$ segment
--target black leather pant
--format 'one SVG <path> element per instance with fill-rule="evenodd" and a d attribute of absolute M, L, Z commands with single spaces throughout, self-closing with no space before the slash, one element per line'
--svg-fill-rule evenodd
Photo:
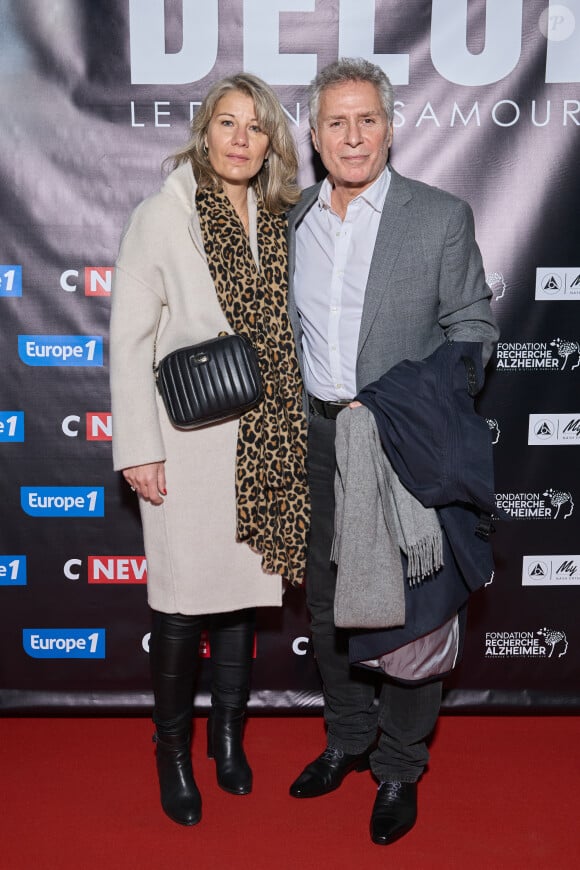
<path fill-rule="evenodd" d="M 255 626 L 255 607 L 243 610 L 208 615 L 167 614 L 152 610 L 152 627 L 150 643 L 150 666 L 155 703 L 153 719 L 158 728 L 167 731 L 178 731 L 188 727 L 192 714 L 194 687 L 199 658 L 199 651 L 202 628 L 208 628 L 212 673 L 211 685 L 212 705 L 235 709 L 244 709 L 249 695 L 249 686 Z"/>

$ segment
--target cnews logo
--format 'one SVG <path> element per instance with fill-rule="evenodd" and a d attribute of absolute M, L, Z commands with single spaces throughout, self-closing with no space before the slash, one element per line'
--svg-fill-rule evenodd
<path fill-rule="evenodd" d="M 87 487 L 21 487 L 21 506 L 24 512 L 30 516 L 37 517 L 104 517 L 104 487 L 91 488 Z"/>
<path fill-rule="evenodd" d="M 20 411 L 0 411 L 0 442 L 24 442 L 24 413 Z"/>
<path fill-rule="evenodd" d="M 27 583 L 27 575 L 26 556 L 22 555 L 5 555 L 0 557 L 0 586 L 25 586 Z"/>
<path fill-rule="evenodd" d="M 112 266 L 98 267 L 84 267 L 84 294 L 89 297 L 106 296 L 110 296 L 113 270 Z M 60 285 L 63 290 L 70 293 L 77 291 L 80 274 L 79 270 L 69 269 L 62 273 L 60 279 Z"/>
<path fill-rule="evenodd" d="M 26 364 L 32 366 L 103 366 L 103 338 L 98 336 L 62 335 L 19 335 L 18 340 L 18 350 L 20 359 Z"/>
<path fill-rule="evenodd" d="M 144 556 L 88 556 L 88 584 L 145 584 L 147 580 L 147 564 Z M 83 560 L 78 558 L 70 558 L 64 565 L 63 573 L 67 579 L 76 581 L 80 579 L 80 570 L 83 564 Z"/>
<path fill-rule="evenodd" d="M 23 648 L 29 656 L 39 659 L 53 658 L 64 659 L 80 658 L 87 659 L 105 659 L 105 628 L 63 629 L 54 628 L 52 629 L 23 629 Z"/>
<path fill-rule="evenodd" d="M 119 583 L 134 584 L 145 584 L 147 580 L 147 564 L 144 556 L 138 557 L 117 556 L 113 557 L 106 557 L 88 556 L 88 584 L 115 584 Z"/>
<path fill-rule="evenodd" d="M 0 297 L 22 297 L 22 267 L 19 265 L 0 265 Z"/>
<path fill-rule="evenodd" d="M 85 436 L 87 441 L 111 441 L 112 437 L 112 420 L 110 412 L 87 412 L 85 416 Z M 64 434 L 68 437 L 78 437 L 79 433 L 79 425 L 82 419 L 80 415 L 68 415 L 62 422 L 61 427 Z"/>

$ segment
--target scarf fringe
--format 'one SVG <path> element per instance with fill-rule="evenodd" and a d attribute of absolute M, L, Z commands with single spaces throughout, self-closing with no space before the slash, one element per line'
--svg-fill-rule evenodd
<path fill-rule="evenodd" d="M 443 560 L 442 539 L 441 534 L 433 534 L 414 543 L 408 547 L 407 556 L 408 561 L 407 578 L 410 587 L 414 587 L 420 585 L 426 577 L 431 576 L 443 566 Z"/>

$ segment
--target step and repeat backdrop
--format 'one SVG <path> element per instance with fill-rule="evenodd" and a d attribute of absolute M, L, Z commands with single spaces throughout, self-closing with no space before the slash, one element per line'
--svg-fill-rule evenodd
<path fill-rule="evenodd" d="M 256 73 L 274 85 L 299 143 L 303 186 L 317 178 L 309 141 L 306 88 L 319 68 L 341 56 L 364 56 L 380 65 L 392 79 L 397 95 L 392 163 L 401 172 L 444 188 L 471 202 L 501 337 L 478 408 L 493 432 L 497 502 L 511 517 L 494 534 L 496 569 L 492 582 L 472 598 L 464 660 L 447 684 L 444 709 L 466 711 L 580 710 L 580 535 L 580 249 L 578 232 L 580 112 L 580 0 L 431 0 L 0 0 L 0 94 L 2 141 L 0 152 L 0 459 L 2 470 L 2 513 L 0 527 L 0 708 L 7 713 L 149 711 L 147 573 L 135 496 L 112 469 L 107 337 L 112 269 L 124 223 L 137 202 L 160 186 L 162 161 L 186 140 L 188 123 L 212 81 L 242 69 Z M 284 608 L 260 612 L 251 704 L 255 710 L 320 711 L 321 698 L 302 590 L 288 592 Z M 207 668 L 202 668 L 197 705 L 207 707 Z"/>

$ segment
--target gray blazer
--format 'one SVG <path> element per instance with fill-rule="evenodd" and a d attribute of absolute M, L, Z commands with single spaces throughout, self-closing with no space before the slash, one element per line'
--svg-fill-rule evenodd
<path fill-rule="evenodd" d="M 484 364 L 489 360 L 499 332 L 490 308 L 491 291 L 486 284 L 481 255 L 475 239 L 473 214 L 468 204 L 446 192 L 400 175 L 390 167 L 392 175 L 380 223 L 365 293 L 357 354 L 357 386 L 359 390 L 382 375 L 402 359 L 420 360 L 428 356 L 445 340 L 482 341 Z M 317 184 L 305 190 L 289 216 L 289 310 L 302 366 L 302 331 L 294 295 L 294 271 L 296 251 L 295 230 L 317 199 L 321 184 Z"/>

